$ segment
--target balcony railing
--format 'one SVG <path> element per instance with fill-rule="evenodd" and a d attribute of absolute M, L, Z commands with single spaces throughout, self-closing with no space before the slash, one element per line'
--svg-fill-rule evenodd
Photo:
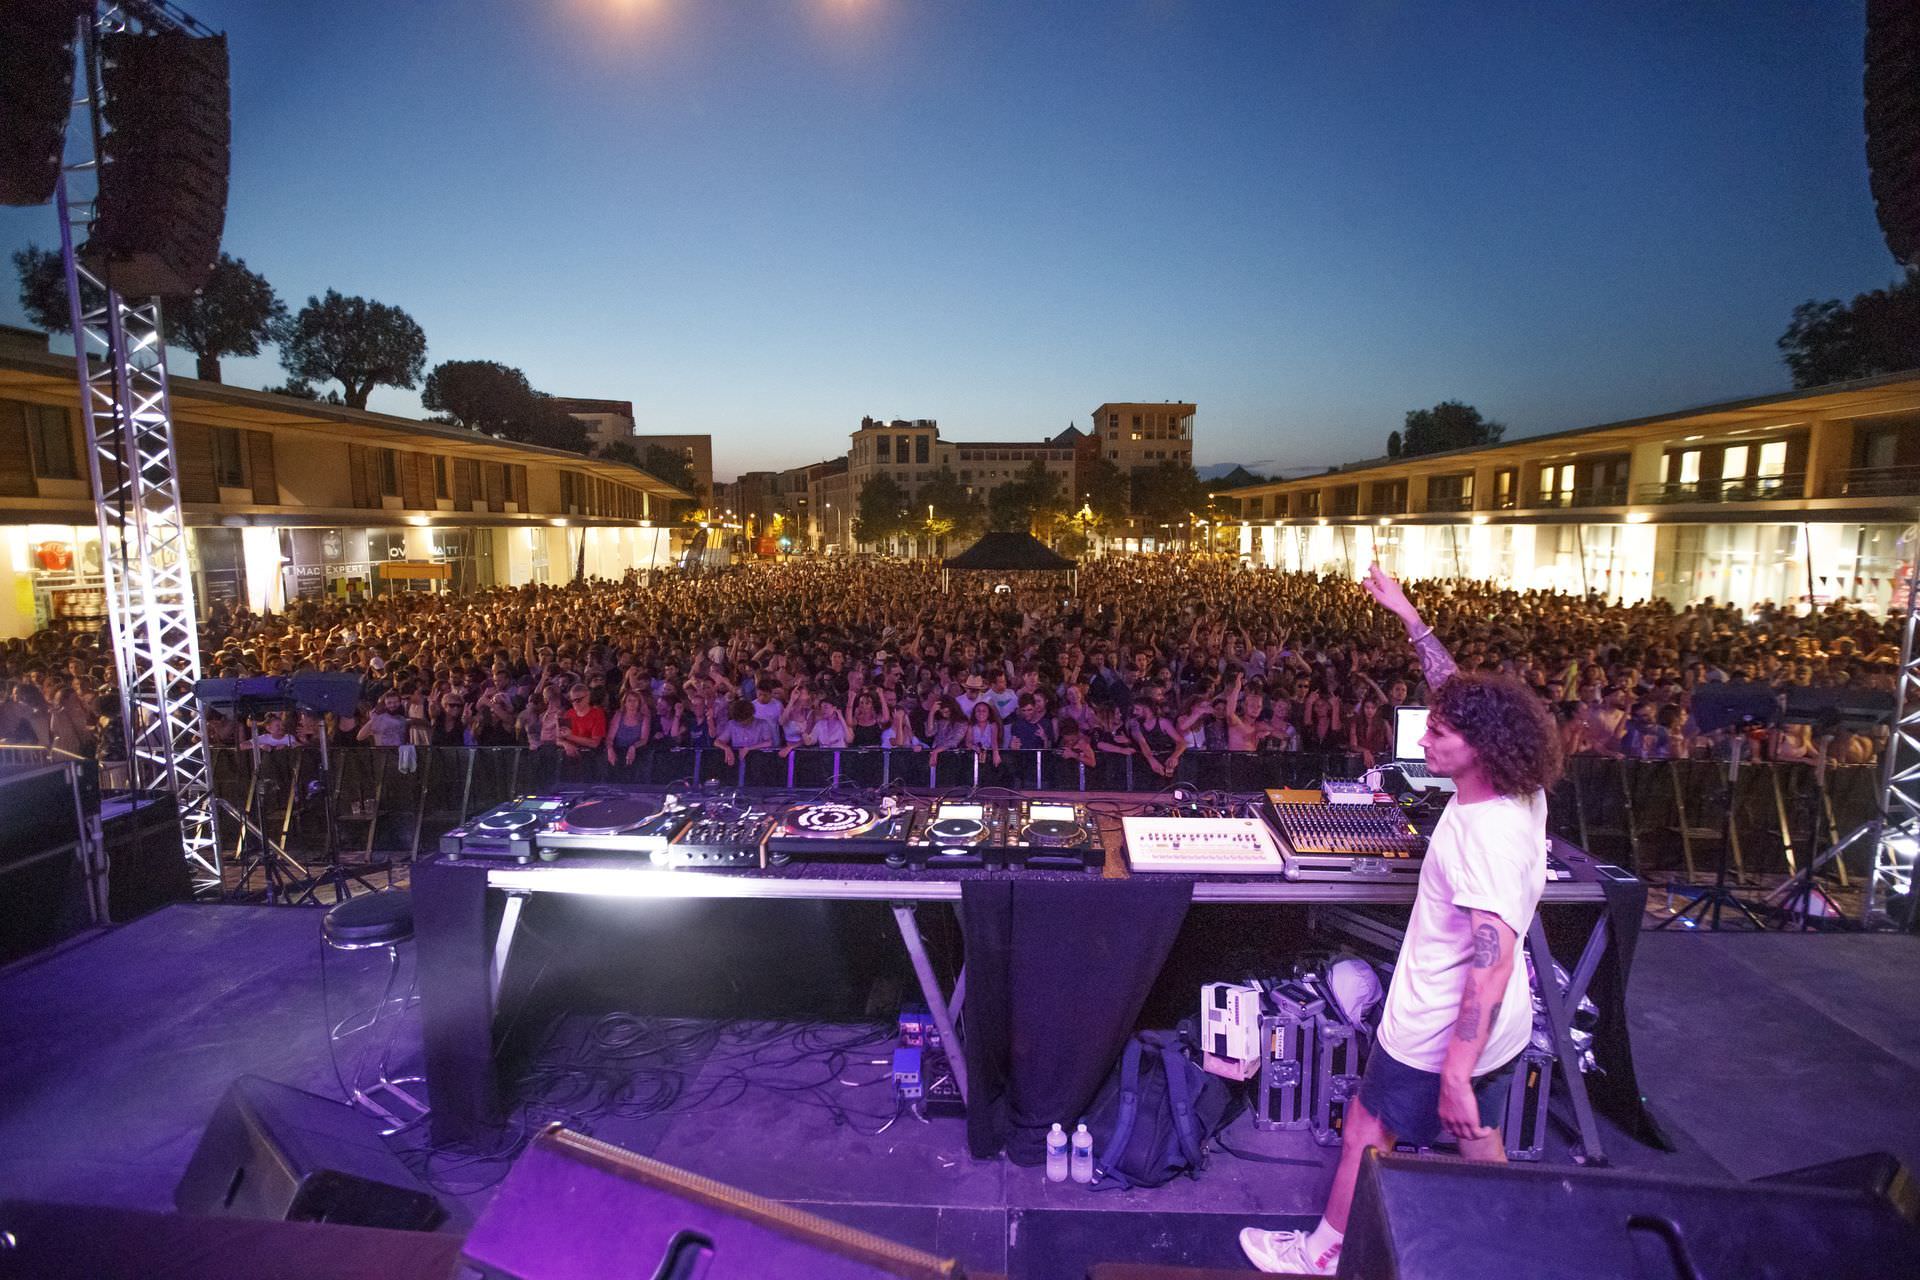
<path fill-rule="evenodd" d="M 1644 484 L 1638 488 L 1636 501 L 1649 504 L 1702 503 L 1722 503 L 1798 499 L 1805 494 L 1805 477 L 1803 473 L 1763 477 L 1744 477 L 1705 481 Z"/>
<path fill-rule="evenodd" d="M 1541 509 L 1565 509 L 1625 505 L 1628 487 L 1624 481 L 1606 484 L 1594 485 L 1560 492 L 1539 494 L 1533 505 Z"/>
<path fill-rule="evenodd" d="M 1443 495 L 1437 496 L 1429 494 L 1426 505 L 1426 511 L 1435 513 L 1448 512 L 1463 512 L 1473 510 L 1473 499 L 1471 495 Z"/>
<path fill-rule="evenodd" d="M 1905 496 L 1920 494 L 1920 466 L 1857 468 L 1845 473 L 1842 489 L 1842 496 L 1855 497 Z"/>

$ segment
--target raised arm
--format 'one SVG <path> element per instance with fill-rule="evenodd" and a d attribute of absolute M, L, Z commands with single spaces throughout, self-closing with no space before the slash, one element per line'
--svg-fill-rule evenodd
<path fill-rule="evenodd" d="M 1426 682 L 1430 690 L 1436 688 L 1458 669 L 1450 653 L 1434 632 L 1433 627 L 1426 624 L 1399 584 L 1376 563 L 1371 565 L 1362 585 L 1375 602 L 1399 618 L 1407 630 L 1409 641 L 1421 663 Z"/>

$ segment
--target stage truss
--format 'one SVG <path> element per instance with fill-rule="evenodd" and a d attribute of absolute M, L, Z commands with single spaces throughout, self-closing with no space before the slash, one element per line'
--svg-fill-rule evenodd
<path fill-rule="evenodd" d="M 1897 686 L 1896 710 L 1883 761 L 1879 827 L 1872 844 L 1872 866 L 1862 904 L 1861 922 L 1869 928 L 1897 925 L 1912 928 L 1916 921 L 1913 877 L 1920 848 L 1920 523 L 1906 534 L 1905 581 L 1896 591 L 1895 605 L 1904 611 Z"/>
<path fill-rule="evenodd" d="M 124 299 L 78 261 L 76 250 L 89 233 L 95 214 L 104 131 L 98 36 L 122 31 L 167 30 L 207 34 L 205 29 L 170 4 L 102 4 L 80 19 L 81 135 L 70 152 L 57 189 L 61 241 L 107 602 L 133 786 L 174 793 L 181 817 L 184 850 L 200 890 L 218 890 L 221 875 L 219 842 L 212 814 L 210 765 L 194 686 L 200 675 L 198 626 L 190 561 L 190 537 L 180 499 L 159 298 Z"/>

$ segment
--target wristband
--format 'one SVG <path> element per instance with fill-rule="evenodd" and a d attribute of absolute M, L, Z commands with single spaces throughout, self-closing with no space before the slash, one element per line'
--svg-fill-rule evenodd
<path fill-rule="evenodd" d="M 1421 631 L 1409 637 L 1409 644 L 1416 644 L 1434 633 L 1434 626 L 1428 625 Z"/>

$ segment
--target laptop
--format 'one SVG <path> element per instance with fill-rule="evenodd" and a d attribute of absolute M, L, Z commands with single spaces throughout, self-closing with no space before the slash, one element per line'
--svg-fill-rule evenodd
<path fill-rule="evenodd" d="M 1394 709 L 1394 738 L 1393 761 L 1412 786 L 1418 789 L 1457 790 L 1452 780 L 1431 771 L 1425 763 L 1424 751 L 1420 744 L 1427 728 L 1429 707 L 1416 705 L 1402 705 Z"/>

